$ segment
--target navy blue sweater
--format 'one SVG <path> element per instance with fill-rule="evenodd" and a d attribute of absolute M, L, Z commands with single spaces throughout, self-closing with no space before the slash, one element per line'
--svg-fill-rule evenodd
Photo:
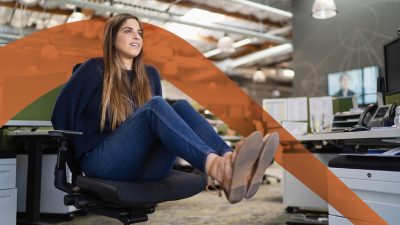
<path fill-rule="evenodd" d="M 104 130 L 100 132 L 100 108 L 102 95 L 104 63 L 101 58 L 93 58 L 82 64 L 73 74 L 62 90 L 55 104 L 51 120 L 55 130 L 70 130 L 83 132 L 85 135 L 75 138 L 74 137 L 75 156 L 79 157 L 92 150 L 106 137 L 111 134 L 111 128 L 107 125 Z M 155 95 L 162 96 L 160 78 L 156 69 L 146 65 L 146 72 L 148 76 L 153 96 Z M 132 71 L 127 71 L 128 76 L 133 77 Z"/>

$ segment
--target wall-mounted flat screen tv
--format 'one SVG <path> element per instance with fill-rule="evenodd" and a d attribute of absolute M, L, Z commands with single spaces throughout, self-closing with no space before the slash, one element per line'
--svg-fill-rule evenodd
<path fill-rule="evenodd" d="M 379 66 L 371 66 L 369 67 L 359 68 L 345 71 L 330 73 L 327 78 L 328 84 L 328 95 L 338 97 L 347 97 L 357 95 L 358 103 L 360 105 L 365 105 L 377 102 L 377 79 L 379 75 Z"/>

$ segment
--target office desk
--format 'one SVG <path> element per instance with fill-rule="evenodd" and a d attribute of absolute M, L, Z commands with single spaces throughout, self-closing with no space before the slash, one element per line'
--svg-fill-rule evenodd
<path fill-rule="evenodd" d="M 352 190 L 371 208 L 390 224 L 399 224 L 398 218 L 399 202 L 398 182 L 396 180 L 400 173 L 396 171 L 388 171 L 372 170 L 368 166 L 362 169 L 349 167 L 331 168 L 329 169 L 346 185 Z M 372 145 L 383 145 L 400 146 L 400 129 L 396 128 L 390 128 L 386 129 L 375 129 L 370 131 L 350 132 L 319 134 L 312 134 L 295 137 L 301 142 L 316 141 L 332 141 L 343 142 L 344 145 L 350 144 L 354 144 L 367 146 Z M 349 220 L 344 217 L 334 208 L 329 205 L 329 224 L 336 225 L 352 224 Z M 294 190 L 298 187 L 293 187 L 291 180 L 285 184 L 286 188 L 297 192 L 295 193 L 304 199 L 304 196 L 313 196 L 313 193 L 299 193 L 300 189 Z M 340 188 L 328 183 L 328 187 L 340 198 Z M 291 197 L 290 202 L 297 202 L 299 197 L 293 197 L 289 195 Z M 368 222 L 361 222 L 362 218 L 352 218 L 360 221 L 360 223 L 373 224 Z M 370 174 L 375 179 L 371 179 L 366 174 Z M 385 160 L 381 158 L 380 160 Z"/>
<path fill-rule="evenodd" d="M 395 145 L 400 145 L 400 129 L 393 128 L 391 129 L 376 129 L 370 131 L 326 133 L 322 134 L 311 134 L 295 136 L 298 142 L 304 142 L 304 143 L 325 141 L 330 142 L 335 142 L 335 145 L 340 146 L 346 146 L 359 145 L 366 146 L 373 145 L 371 146 L 380 145 L 384 146 Z M 329 205 L 312 192 L 302 183 L 289 173 L 285 171 L 284 174 L 284 195 L 283 199 L 285 204 L 288 206 L 287 210 L 289 211 L 298 207 L 303 208 L 314 208 L 327 210 L 328 206 Z M 312 154 L 326 165 L 332 158 L 337 156 L 338 153 L 334 153 L 324 152 L 324 148 L 317 152 Z"/>
<path fill-rule="evenodd" d="M 242 140 L 243 138 L 242 136 L 232 135 L 224 135 L 220 137 L 225 141 L 227 141 L 236 142 Z"/>
<path fill-rule="evenodd" d="M 27 225 L 40 224 L 40 206 L 41 184 L 42 155 L 43 155 L 42 149 L 41 147 L 44 141 L 49 139 L 48 131 L 42 131 L 11 131 L 7 133 L 8 136 L 15 137 L 23 137 L 27 139 L 28 143 L 28 172 L 27 181 L 26 204 L 26 212 L 24 221 L 18 220 L 16 224 L 23 225 L 21 224 Z"/>
<path fill-rule="evenodd" d="M 400 139 L 400 129 L 398 128 L 389 128 L 385 129 L 379 129 L 367 131 L 349 132 L 338 132 L 318 134 L 314 134 L 300 135 L 294 137 L 299 141 L 308 141 L 329 140 L 340 140 L 369 139 L 379 139 L 384 140 L 386 139 L 395 141 L 396 139 Z"/>

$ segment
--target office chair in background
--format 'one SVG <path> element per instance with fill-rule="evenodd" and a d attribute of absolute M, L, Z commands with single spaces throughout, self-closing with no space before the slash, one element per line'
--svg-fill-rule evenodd
<path fill-rule="evenodd" d="M 277 183 L 280 183 L 281 182 L 281 178 L 280 177 L 275 175 L 269 174 L 267 174 L 267 173 L 263 175 L 263 177 L 262 182 L 268 184 L 266 185 L 271 184 L 272 180 L 271 182 L 271 179 L 275 179 Z"/>

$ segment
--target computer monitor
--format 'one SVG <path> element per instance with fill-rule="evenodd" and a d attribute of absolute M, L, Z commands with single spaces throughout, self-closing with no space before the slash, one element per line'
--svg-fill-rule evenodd
<path fill-rule="evenodd" d="M 400 37 L 384 45 L 385 70 L 385 72 L 386 94 L 392 95 L 390 94 L 400 93 L 400 65 L 399 61 L 400 51 Z"/>
<path fill-rule="evenodd" d="M 328 95 L 338 97 L 350 97 L 356 95 L 358 99 L 358 105 L 365 105 L 377 102 L 377 79 L 379 76 L 379 66 L 371 66 L 369 67 L 359 68 L 345 71 L 337 72 L 332 73 L 328 74 Z"/>

